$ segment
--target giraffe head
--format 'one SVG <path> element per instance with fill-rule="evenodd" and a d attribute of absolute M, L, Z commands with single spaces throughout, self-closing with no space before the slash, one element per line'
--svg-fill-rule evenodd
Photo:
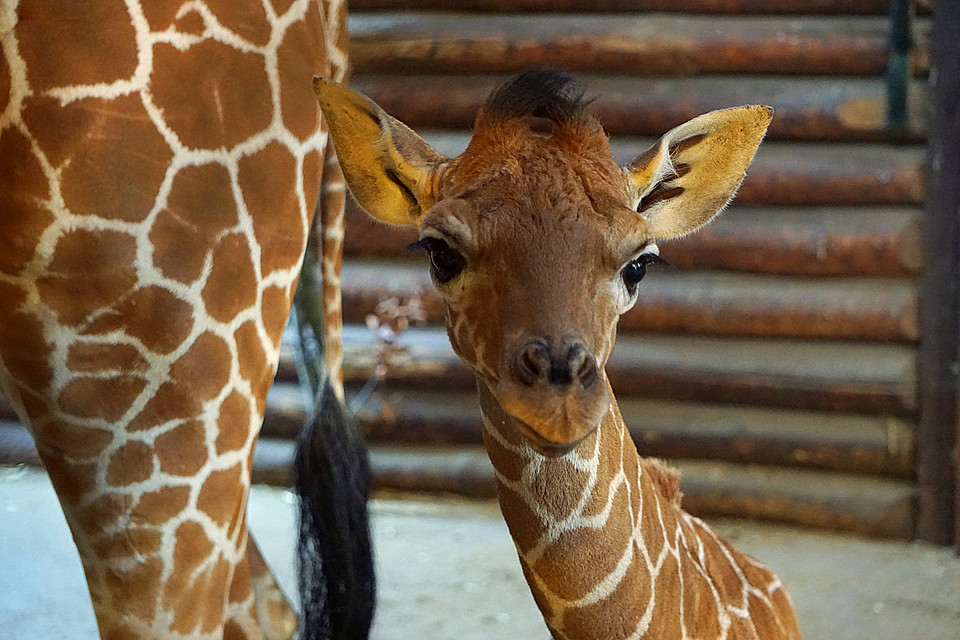
<path fill-rule="evenodd" d="M 429 258 L 433 280 L 445 304 L 447 329 L 454 350 L 473 370 L 522 436 L 544 454 L 562 454 L 594 430 L 608 411 L 611 397 L 603 369 L 614 345 L 618 317 L 635 304 L 647 265 L 658 260 L 657 242 L 689 234 L 713 218 L 731 200 L 771 120 L 771 109 L 757 105 L 704 114 L 674 129 L 623 168 L 614 163 L 606 134 L 567 75 L 552 71 L 530 71 L 494 91 L 479 112 L 468 148 L 455 159 L 440 156 L 419 136 L 368 99 L 337 84 L 317 78 L 315 88 L 350 188 L 361 207 L 380 221 L 416 227 Z"/>

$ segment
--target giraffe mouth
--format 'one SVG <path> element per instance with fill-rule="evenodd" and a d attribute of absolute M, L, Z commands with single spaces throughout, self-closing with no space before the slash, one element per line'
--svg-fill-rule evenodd
<path fill-rule="evenodd" d="M 552 441 L 544 437 L 540 434 L 531 426 L 522 420 L 514 416 L 508 414 L 514 427 L 532 449 L 543 456 L 551 458 L 557 458 L 565 455 L 576 448 L 583 440 L 593 432 L 593 428 L 581 437 L 575 440 L 567 442 L 558 442 Z"/>
<path fill-rule="evenodd" d="M 522 443 L 540 455 L 550 458 L 561 457 L 578 447 L 599 426 L 601 419 L 594 420 L 584 419 L 577 421 L 578 428 L 564 430 L 559 434 L 564 437 L 562 441 L 550 438 L 524 417 L 529 416 L 536 420 L 536 416 L 528 411 L 524 411 L 525 404 L 517 401 L 511 402 L 509 398 L 498 394 L 482 381 L 479 385 L 481 412 L 484 417 L 484 422 L 488 427 L 501 434 L 514 444 Z M 609 401 L 602 403 L 609 407 Z"/>
<path fill-rule="evenodd" d="M 605 386 L 600 386 L 587 398 L 555 394 L 539 394 L 531 398 L 526 394 L 516 394 L 514 389 L 501 385 L 500 392 L 494 394 L 508 424 L 536 452 L 548 457 L 559 457 L 573 450 L 598 427 L 609 406 L 609 396 Z"/>

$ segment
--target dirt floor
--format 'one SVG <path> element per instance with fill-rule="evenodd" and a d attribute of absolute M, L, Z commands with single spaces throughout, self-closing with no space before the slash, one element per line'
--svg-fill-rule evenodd
<path fill-rule="evenodd" d="M 373 502 L 373 522 L 379 577 L 379 606 L 373 636 L 374 640 L 548 640 L 548 635 L 522 579 L 511 542 L 494 503 L 381 498 Z M 776 526 L 734 521 L 713 523 L 722 534 L 775 569 L 794 596 L 806 640 L 960 640 L 960 560 L 949 550 L 917 544 L 878 542 Z M 68 531 L 46 476 L 35 469 L 0 469 L 0 638 L 15 640 L 94 640 L 96 629 L 80 566 Z M 286 491 L 257 486 L 251 495 L 250 526 L 284 585 L 293 585 L 293 497 Z"/>

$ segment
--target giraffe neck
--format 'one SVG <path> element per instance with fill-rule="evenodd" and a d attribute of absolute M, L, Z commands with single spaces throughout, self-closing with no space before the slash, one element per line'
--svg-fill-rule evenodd
<path fill-rule="evenodd" d="M 556 640 L 639 638 L 799 638 L 791 603 L 776 576 L 717 537 L 703 522 L 681 511 L 677 474 L 658 461 L 639 457 L 615 401 L 597 429 L 572 451 L 556 459 L 541 455 L 524 442 L 483 382 L 479 383 L 485 445 L 496 471 L 499 502 L 517 549 L 524 574 L 548 625 Z"/>

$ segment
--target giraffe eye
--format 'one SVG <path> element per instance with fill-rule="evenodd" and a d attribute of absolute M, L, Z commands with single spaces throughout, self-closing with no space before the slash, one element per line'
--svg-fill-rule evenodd
<path fill-rule="evenodd" d="M 636 292 L 638 285 L 646 274 L 647 266 L 653 264 L 661 264 L 665 262 L 659 255 L 652 253 L 643 253 L 625 266 L 621 272 L 621 276 L 626 287 L 631 296 Z"/>
<path fill-rule="evenodd" d="M 429 254 L 432 276 L 440 283 L 447 283 L 462 272 L 466 262 L 464 257 L 444 241 L 433 237 L 426 237 L 410 245 L 411 249 L 422 248 Z"/>

